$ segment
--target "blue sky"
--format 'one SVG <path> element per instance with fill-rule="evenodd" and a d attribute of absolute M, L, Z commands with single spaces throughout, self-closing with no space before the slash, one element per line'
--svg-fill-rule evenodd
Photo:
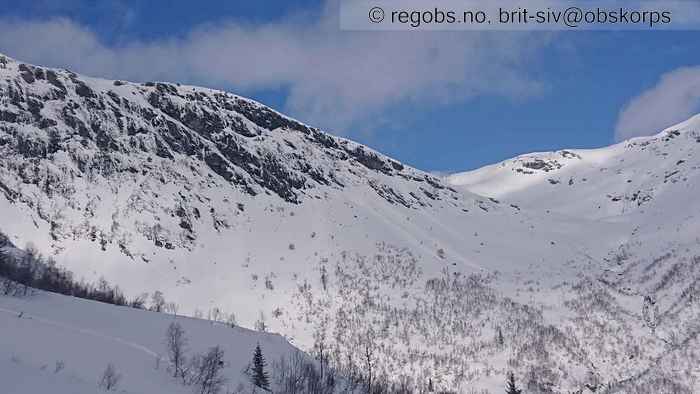
<path fill-rule="evenodd" d="M 68 68 L 94 76 L 141 80 L 154 79 L 180 81 L 224 89 L 258 100 L 308 123 L 361 142 L 421 169 L 444 172 L 471 169 L 525 152 L 608 145 L 625 136 L 647 134 L 672 121 L 680 121 L 690 113 L 700 112 L 700 71 L 694 67 L 700 65 L 700 31 L 512 33 L 430 33 L 339 32 L 333 20 L 336 3 L 323 1 L 248 2 L 238 1 L 88 1 L 77 0 L 20 2 L 0 0 L 0 51 L 24 61 Z"/>

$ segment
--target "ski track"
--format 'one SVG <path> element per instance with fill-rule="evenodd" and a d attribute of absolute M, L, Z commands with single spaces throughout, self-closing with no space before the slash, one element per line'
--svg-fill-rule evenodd
<path fill-rule="evenodd" d="M 112 341 L 142 352 L 157 358 L 161 356 L 145 346 L 116 337 L 111 336 L 92 330 L 76 327 L 52 320 L 24 313 L 20 311 L 13 310 L 0 307 L 0 312 L 8 314 L 13 314 L 17 316 L 22 315 L 21 319 L 29 319 L 44 324 L 60 328 L 65 330 L 72 331 L 91 336 Z"/>

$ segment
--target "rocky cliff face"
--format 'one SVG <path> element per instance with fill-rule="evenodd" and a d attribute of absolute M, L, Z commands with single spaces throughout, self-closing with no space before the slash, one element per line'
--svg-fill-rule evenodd
<path fill-rule="evenodd" d="M 57 242 L 66 237 L 85 236 L 111 243 L 121 236 L 115 225 L 123 215 L 149 213 L 161 219 L 174 216 L 180 231 L 174 235 L 142 224 L 139 231 L 159 246 L 171 248 L 192 246 L 203 217 L 210 214 L 214 228 L 225 227 L 230 218 L 216 212 L 222 207 L 207 203 L 205 211 L 189 206 L 192 201 L 211 200 L 207 193 L 217 189 L 235 196 L 229 200 L 266 195 L 276 196 L 282 203 L 299 204 L 308 199 L 321 198 L 329 190 L 342 190 L 351 185 L 368 188 L 389 204 L 399 204 L 408 208 L 420 208 L 440 199 L 458 200 L 457 193 L 432 176 L 409 168 L 366 147 L 304 125 L 255 102 L 226 92 L 164 83 L 137 84 L 88 78 L 69 71 L 49 69 L 21 63 L 0 55 L 0 190 L 9 201 L 24 203 L 33 208 L 40 219 L 50 224 L 52 236 Z M 75 214 L 89 219 L 97 215 L 98 202 L 128 183 L 134 186 L 127 205 L 111 212 L 113 223 L 108 227 L 75 220 Z M 163 189 L 174 184 L 180 201 L 166 203 Z M 122 237 L 118 246 L 129 255 L 128 241 Z"/>

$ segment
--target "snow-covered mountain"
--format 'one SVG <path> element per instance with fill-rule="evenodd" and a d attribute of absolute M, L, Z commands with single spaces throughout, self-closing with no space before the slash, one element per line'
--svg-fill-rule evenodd
<path fill-rule="evenodd" d="M 324 349 L 335 364 L 366 374 L 368 351 L 374 375 L 424 390 L 430 384 L 445 390 L 487 389 L 500 393 L 506 372 L 513 371 L 530 392 L 571 392 L 608 387 L 624 392 L 644 392 L 639 387 L 698 390 L 697 334 L 700 330 L 700 282 L 697 189 L 697 119 L 654 137 L 634 140 L 605 149 L 529 155 L 483 169 L 442 179 L 409 167 L 361 145 L 309 127 L 250 100 L 217 90 L 163 83 L 138 84 L 89 78 L 67 71 L 37 67 L 0 56 L 0 228 L 17 246 L 30 242 L 81 277 L 94 281 L 102 276 L 131 294 L 161 290 L 187 314 L 218 308 L 235 314 L 245 327 L 259 320 L 310 353 Z"/>
<path fill-rule="evenodd" d="M 616 252 L 611 251 L 600 271 L 580 272 L 579 278 L 588 278 L 567 289 L 588 294 L 584 303 L 565 301 L 565 307 L 575 309 L 583 307 L 606 312 L 598 315 L 587 312 L 584 319 L 576 318 L 589 339 L 596 337 L 590 332 L 596 332 L 601 352 L 613 342 L 633 340 L 632 349 L 647 349 L 655 347 L 653 339 L 660 339 L 662 344 L 653 366 L 641 374 L 629 374 L 627 382 L 646 379 L 653 374 L 658 375 L 651 383 L 656 384 L 674 374 L 685 374 L 685 378 L 676 377 L 668 380 L 676 383 L 687 379 L 687 386 L 677 385 L 626 388 L 616 387 L 612 392 L 698 392 L 700 369 L 689 365 L 697 362 L 699 345 L 700 313 L 698 306 L 700 259 L 700 201 L 697 197 L 700 193 L 700 114 L 669 128 L 653 136 L 636 138 L 606 148 L 582 150 L 574 149 L 524 155 L 476 170 L 448 176 L 445 180 L 456 188 L 504 200 L 530 211 L 546 215 L 565 215 L 573 220 L 593 219 L 597 222 L 622 227 L 623 238 Z M 632 333 L 634 329 L 623 322 L 629 318 L 643 320 L 652 331 L 652 338 L 645 338 Z M 583 226 L 579 229 L 580 239 L 597 237 L 589 227 Z M 637 355 L 631 353 L 628 360 L 619 360 L 615 367 L 627 368 Z M 591 325 L 609 326 L 600 330 L 591 330 Z"/>
<path fill-rule="evenodd" d="M 605 148 L 584 150 L 572 149 L 553 152 L 527 154 L 473 171 L 451 175 L 447 179 L 454 187 L 492 197 L 506 199 L 528 208 L 553 211 L 572 216 L 600 219 L 611 219 L 626 216 L 637 217 L 674 214 L 678 205 L 685 205 L 688 212 L 698 212 L 697 199 L 686 198 L 697 194 L 700 186 L 700 114 L 682 123 L 668 128 L 655 136 L 636 138 Z"/>

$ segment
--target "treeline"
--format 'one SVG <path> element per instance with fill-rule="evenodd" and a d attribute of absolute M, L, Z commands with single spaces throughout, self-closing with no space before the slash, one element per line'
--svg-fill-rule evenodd
<path fill-rule="evenodd" d="M 362 393 L 361 387 L 341 376 L 334 370 L 321 367 L 300 351 L 296 351 L 289 355 L 281 358 L 269 367 L 259 343 L 253 350 L 251 363 L 241 372 L 249 379 L 250 387 L 239 386 L 235 391 L 226 390 L 227 393 L 249 393 L 251 388 L 253 393 L 274 392 L 278 394 L 318 394 L 341 393 L 349 394 Z M 201 354 L 189 355 L 189 341 L 183 328 L 178 322 L 172 322 L 166 332 L 165 341 L 167 353 L 168 369 L 172 377 L 184 385 L 193 387 L 198 394 L 220 394 L 228 380 L 223 374 L 223 369 L 227 364 L 224 358 L 224 352 L 220 346 L 216 346 Z"/>
<path fill-rule="evenodd" d="M 102 278 L 95 284 L 82 280 L 76 280 L 74 274 L 68 269 L 58 266 L 55 260 L 50 256 L 47 260 L 30 244 L 24 251 L 14 248 L 4 235 L 0 234 L 0 294 L 7 295 L 27 295 L 33 288 L 75 297 L 121 306 L 127 306 L 139 309 L 150 309 L 158 312 L 177 311 L 177 306 L 166 301 L 162 293 L 157 291 L 149 298 L 147 293 L 131 299 L 127 298 L 118 286 L 112 285 Z"/>
<path fill-rule="evenodd" d="M 356 394 L 405 394 L 452 393 L 435 388 L 431 379 L 424 384 L 394 379 L 381 372 L 385 370 L 375 352 L 376 343 L 370 341 L 357 348 L 365 350 L 357 360 L 353 356 L 343 360 L 333 357 L 323 340 L 317 341 L 309 357 L 299 351 L 275 361 L 268 366 L 259 347 L 254 350 L 253 361 L 245 371 L 254 387 L 263 392 L 271 392 L 272 386 L 278 394 L 322 394 L 333 393 Z M 130 299 L 125 296 L 118 286 L 109 284 L 105 279 L 101 279 L 95 284 L 76 279 L 71 271 L 58 265 L 53 258 L 44 258 L 31 244 L 23 251 L 14 247 L 4 235 L 0 232 L 0 295 L 27 296 L 33 288 L 75 297 L 116 305 L 161 312 L 177 313 L 177 305 L 166 301 L 162 293 L 156 290 L 150 298 L 147 293 Z M 197 392 L 204 394 L 220 394 L 226 380 L 221 374 L 225 363 L 221 347 L 217 346 L 199 354 L 187 356 L 187 339 L 180 325 L 175 323 L 168 328 L 166 342 L 172 376 L 185 385 L 195 387 Z M 121 376 L 109 365 L 99 383 L 109 392 L 116 387 Z M 209 320 L 222 322 L 231 326 L 236 326 L 234 314 L 226 315 L 215 307 L 209 314 Z M 512 376 L 508 375 L 507 393 L 519 393 Z M 266 327 L 257 327 L 259 331 L 265 331 Z M 200 311 L 198 318 L 205 318 Z"/>

